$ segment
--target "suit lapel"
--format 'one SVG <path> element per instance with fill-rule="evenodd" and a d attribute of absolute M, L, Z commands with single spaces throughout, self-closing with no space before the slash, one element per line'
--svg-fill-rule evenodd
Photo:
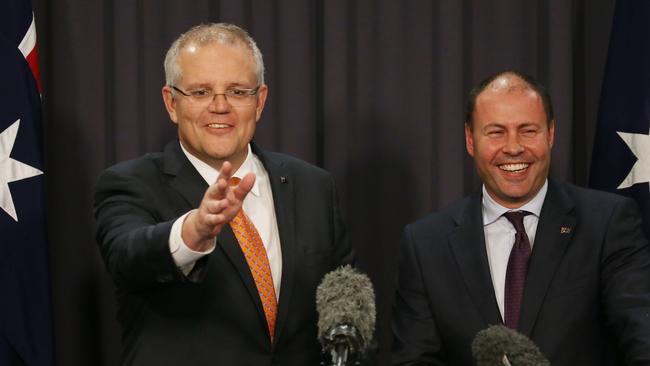
<path fill-rule="evenodd" d="M 167 145 L 164 150 L 164 172 L 170 177 L 170 185 L 175 190 L 185 199 L 190 207 L 197 208 L 208 185 L 198 172 L 192 165 L 183 153 L 178 140 L 174 140 Z"/>
<path fill-rule="evenodd" d="M 501 324 L 502 322 L 495 295 L 488 263 L 483 229 L 481 203 L 481 195 L 480 191 L 469 197 L 468 203 L 463 211 L 456 219 L 458 226 L 449 236 L 449 244 L 469 293 L 483 318 L 487 324 Z"/>
<path fill-rule="evenodd" d="M 528 336 L 531 335 L 541 306 L 551 281 L 575 231 L 576 219 L 572 201 L 566 194 L 559 184 L 549 179 L 548 191 L 541 211 L 524 291 L 519 326 L 519 331 Z"/>
<path fill-rule="evenodd" d="M 258 147 L 253 143 L 251 143 L 252 149 L 259 158 L 264 166 L 269 176 L 275 209 L 276 218 L 278 227 L 281 246 L 282 258 L 282 275 L 279 300 L 278 305 L 274 339 L 277 341 L 280 337 L 284 326 L 289 315 L 289 307 L 294 285 L 295 247 L 295 239 L 294 182 L 288 168 L 283 161 L 271 156 Z"/>

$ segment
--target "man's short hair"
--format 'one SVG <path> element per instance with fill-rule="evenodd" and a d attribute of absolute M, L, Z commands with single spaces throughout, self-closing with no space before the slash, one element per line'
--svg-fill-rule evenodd
<path fill-rule="evenodd" d="M 245 46 L 250 50 L 255 63 L 255 72 L 258 86 L 264 83 L 264 66 L 262 54 L 254 41 L 247 31 L 235 25 L 227 23 L 209 23 L 195 26 L 186 32 L 180 35 L 172 44 L 166 54 L 164 64 L 166 84 L 170 86 L 174 85 L 181 77 L 181 70 L 178 64 L 178 58 L 180 51 L 189 45 L 194 44 L 199 46 L 210 43 L 215 43 L 233 45 L 239 43 Z"/>
<path fill-rule="evenodd" d="M 542 103 L 546 116 L 547 124 L 554 119 L 553 109 L 550 95 L 545 87 L 534 78 L 532 76 L 515 71 L 506 71 L 494 74 L 485 79 L 476 86 L 469 92 L 466 105 L 466 112 L 465 123 L 472 129 L 473 118 L 473 114 L 475 110 L 477 97 L 495 80 L 502 76 L 511 75 L 520 79 L 541 98 Z"/>

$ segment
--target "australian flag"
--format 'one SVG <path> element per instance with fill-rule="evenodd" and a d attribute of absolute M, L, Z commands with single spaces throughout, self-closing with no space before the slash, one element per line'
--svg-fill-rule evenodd
<path fill-rule="evenodd" d="M 26 366 L 54 365 L 54 359 L 48 262 L 44 208 L 41 109 L 37 64 L 35 24 L 30 0 L 3 0 L 0 16 L 0 340 L 0 366 Z"/>
<path fill-rule="evenodd" d="M 591 167 L 590 186 L 597 189 L 613 192 L 635 198 L 643 214 L 645 232 L 650 238 L 650 58 L 650 1 L 626 0 L 617 0 L 612 28 L 607 61 L 601 96 Z"/>

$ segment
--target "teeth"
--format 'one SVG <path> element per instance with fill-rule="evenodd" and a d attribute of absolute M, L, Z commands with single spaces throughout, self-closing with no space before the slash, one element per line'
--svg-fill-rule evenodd
<path fill-rule="evenodd" d="M 230 126 L 226 124 L 212 123 L 214 124 L 209 124 L 208 127 L 212 128 L 223 129 L 221 128 L 226 128 L 230 127 Z"/>
<path fill-rule="evenodd" d="M 505 164 L 499 165 L 499 168 L 506 171 L 513 172 L 523 170 L 525 169 L 530 165 L 526 163 L 517 163 L 515 164 Z"/>

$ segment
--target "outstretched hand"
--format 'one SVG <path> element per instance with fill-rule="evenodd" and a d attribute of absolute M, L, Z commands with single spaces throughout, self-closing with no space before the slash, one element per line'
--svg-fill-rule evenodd
<path fill-rule="evenodd" d="M 250 192 L 256 178 L 253 173 L 249 173 L 237 184 L 232 184 L 230 180 L 233 173 L 232 165 L 228 162 L 224 162 L 216 182 L 207 189 L 198 208 L 190 213 L 184 221 L 182 229 L 182 239 L 190 249 L 197 251 L 207 251 L 214 245 L 214 239 L 226 224 L 230 222 L 241 208 L 246 195 Z"/>

